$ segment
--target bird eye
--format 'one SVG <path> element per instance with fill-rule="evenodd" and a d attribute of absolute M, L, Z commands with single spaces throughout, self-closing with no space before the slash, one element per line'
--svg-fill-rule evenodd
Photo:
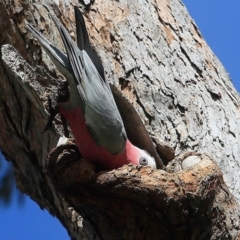
<path fill-rule="evenodd" d="M 149 165 L 148 164 L 148 160 L 144 157 L 141 157 L 139 161 L 139 164 L 145 166 Z"/>

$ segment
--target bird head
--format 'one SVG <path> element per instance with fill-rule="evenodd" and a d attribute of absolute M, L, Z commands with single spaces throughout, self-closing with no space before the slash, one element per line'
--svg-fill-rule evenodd
<path fill-rule="evenodd" d="M 138 165 L 143 166 L 149 166 L 153 168 L 156 168 L 156 163 L 153 157 L 150 156 L 145 150 L 139 149 L 138 148 L 139 154 L 138 161 Z"/>

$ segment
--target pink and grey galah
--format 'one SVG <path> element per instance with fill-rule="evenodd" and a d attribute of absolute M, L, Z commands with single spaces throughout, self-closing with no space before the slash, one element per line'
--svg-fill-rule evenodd
<path fill-rule="evenodd" d="M 88 34 L 82 14 L 76 6 L 75 11 L 77 38 L 77 45 L 71 38 L 68 32 L 58 19 L 50 15 L 58 29 L 64 44 L 67 56 L 57 48 L 29 24 L 27 26 L 51 59 L 60 72 L 64 75 L 69 85 L 70 97 L 68 101 L 58 103 L 57 108 L 58 112 L 64 116 L 69 123 L 70 128 L 74 136 L 76 143 L 83 158 L 89 160 L 102 169 L 106 170 L 110 170 L 121 167 L 125 164 L 129 164 L 149 166 L 156 168 L 155 160 L 144 150 L 140 149 L 132 144 L 128 139 L 125 130 L 123 122 L 115 102 L 108 82 L 106 79 L 103 66 L 97 54 L 90 44 Z"/>

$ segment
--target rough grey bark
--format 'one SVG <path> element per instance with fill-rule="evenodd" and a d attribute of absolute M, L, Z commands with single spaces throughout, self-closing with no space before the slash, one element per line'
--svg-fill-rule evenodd
<path fill-rule="evenodd" d="M 236 239 L 240 236 L 238 228 L 240 209 L 233 196 L 229 192 L 223 180 L 221 171 L 208 156 L 194 153 L 184 154 L 170 163 L 166 171 L 153 169 L 145 167 L 125 166 L 120 169 L 109 172 L 100 172 L 96 174 L 95 167 L 85 160 L 81 161 L 75 145 L 70 142 L 66 145 L 59 147 L 51 151 L 48 160 L 49 173 L 57 190 L 61 193 L 69 204 L 91 225 L 93 233 L 101 239 L 154 239 L 168 240 L 173 239 Z M 182 169 L 177 169 L 180 165 Z"/>
<path fill-rule="evenodd" d="M 168 165 L 168 171 L 152 170 L 143 168 L 127 167 L 108 173 L 95 174 L 92 168 L 81 167 L 80 157 L 71 162 L 72 151 L 67 155 L 68 146 L 62 153 L 57 148 L 49 157 L 53 185 L 45 167 L 45 162 L 48 154 L 56 145 L 62 131 L 60 120 L 55 121 L 55 128 L 43 133 L 48 116 L 47 111 L 47 96 L 56 94 L 56 83 L 54 79 L 59 76 L 49 59 L 25 28 L 25 19 L 34 25 L 52 42 L 58 47 L 62 48 L 62 44 L 53 23 L 48 17 L 46 8 L 40 3 L 0 0 L 0 45 L 11 44 L 19 53 L 9 46 L 2 47 L 2 54 L 5 64 L 0 59 L 1 102 L 0 127 L 0 147 L 7 158 L 13 162 L 16 180 L 19 189 L 32 197 L 40 206 L 59 218 L 73 239 L 134 239 L 134 235 L 146 240 L 156 235 L 160 240 L 169 238 L 185 239 L 190 230 L 192 239 L 220 239 L 225 237 L 232 239 L 239 237 L 238 223 L 239 219 L 238 204 L 226 188 L 219 170 L 206 156 L 200 155 L 201 161 L 191 158 L 182 162 L 177 158 Z M 188 151 L 194 151 L 200 154 L 205 153 L 216 162 L 223 172 L 225 182 L 236 198 L 240 199 L 239 190 L 238 140 L 239 136 L 239 97 L 222 65 L 208 47 L 186 9 L 178 0 L 163 1 L 155 0 L 108 1 L 104 0 L 95 2 L 85 16 L 92 42 L 101 57 L 108 79 L 119 88 L 136 109 L 154 142 L 160 155 L 167 155 L 168 161 L 174 157 L 173 148 L 176 156 Z M 68 28 L 73 36 L 75 28 L 73 9 L 72 5 L 78 5 L 77 1 L 65 2 L 51 4 L 52 10 Z M 121 201 L 114 203 L 104 198 L 104 194 L 125 200 L 125 204 L 130 207 L 135 203 L 137 207 L 128 213 L 129 221 L 126 228 L 122 224 L 125 216 L 121 211 Z M 78 174 L 69 175 L 65 180 L 64 173 L 75 172 L 77 168 L 84 172 L 82 180 L 77 178 Z M 145 220 L 136 229 L 136 215 L 139 211 Z M 120 230 L 111 222 L 119 217 Z M 204 231 L 195 218 L 206 224 Z M 59 158 L 60 170 L 54 162 Z M 62 166 L 61 157 L 68 160 Z M 147 207 L 151 213 L 139 209 Z M 110 206 L 113 214 L 107 212 Z M 150 236 L 150 229 L 156 234 Z M 98 197 L 100 201 L 90 201 Z M 47 70 L 37 67 L 43 65 Z M 108 223 L 104 226 L 103 219 Z M 207 167 L 201 166 L 207 162 Z M 204 213 L 206 218 L 200 218 Z M 178 216 L 173 214 L 180 211 Z M 82 214 L 84 221 L 78 214 Z M 67 182 L 67 187 L 62 183 Z"/>

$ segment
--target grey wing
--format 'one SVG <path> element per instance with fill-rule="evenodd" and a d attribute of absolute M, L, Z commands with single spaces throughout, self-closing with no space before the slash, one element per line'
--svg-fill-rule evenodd
<path fill-rule="evenodd" d="M 58 69 L 67 79 L 72 78 L 72 76 L 70 72 L 71 70 L 70 64 L 67 56 L 57 48 L 50 42 L 40 33 L 33 27 L 28 23 L 27 24 L 27 28 L 39 42 L 40 44 L 46 52 L 53 62 Z"/>
<path fill-rule="evenodd" d="M 102 78 L 85 50 L 81 51 L 78 47 L 72 40 L 68 32 L 56 18 L 52 17 L 59 31 L 66 49 L 70 64 L 76 84 L 78 90 L 84 106 L 84 113 L 87 125 L 90 130 L 90 132 L 99 145 L 103 147 L 113 154 L 117 154 L 124 149 L 126 140 L 126 135 L 123 123 L 109 87 Z"/>
<path fill-rule="evenodd" d="M 70 101 L 69 101 L 64 105 L 62 106 L 68 108 L 78 106 L 80 105 L 81 109 L 83 104 L 80 98 L 78 91 L 77 91 L 75 82 L 72 74 L 72 70 L 69 61 L 68 57 L 61 51 L 57 48 L 40 33 L 33 27 L 28 23 L 27 28 L 39 42 L 48 55 L 60 72 L 64 75 L 68 82 L 70 87 Z"/>
<path fill-rule="evenodd" d="M 77 6 L 74 7 L 75 13 L 76 24 L 77 38 L 77 44 L 80 50 L 85 50 L 96 68 L 102 79 L 105 80 L 105 75 L 103 66 L 101 61 L 95 50 L 93 48 L 90 43 L 88 34 L 83 16 L 82 15 L 82 14 Z"/>

